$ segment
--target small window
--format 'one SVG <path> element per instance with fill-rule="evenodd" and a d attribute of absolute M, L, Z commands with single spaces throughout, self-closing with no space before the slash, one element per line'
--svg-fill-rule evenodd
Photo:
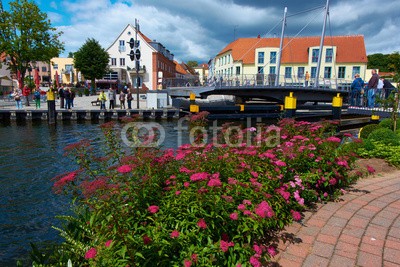
<path fill-rule="evenodd" d="M 304 75 L 305 67 L 298 67 L 298 71 L 297 76 L 299 78 L 304 78 Z"/>
<path fill-rule="evenodd" d="M 272 74 L 276 74 L 276 67 L 274 66 L 270 66 L 270 72 L 268 73 Z"/>
<path fill-rule="evenodd" d="M 317 68 L 315 67 L 311 67 L 311 78 L 316 78 L 316 72 Z"/>
<path fill-rule="evenodd" d="M 258 67 L 258 72 L 256 73 L 261 74 L 265 73 L 264 72 L 264 68 L 262 67 Z"/>
<path fill-rule="evenodd" d="M 356 74 L 360 74 L 360 66 L 353 66 L 352 77 L 356 76 L 354 75 Z"/>
<path fill-rule="evenodd" d="M 338 72 L 338 78 L 340 79 L 344 79 L 345 77 L 345 71 L 346 67 L 339 67 Z"/>
<path fill-rule="evenodd" d="M 258 64 L 264 64 L 264 52 L 258 52 Z"/>
<path fill-rule="evenodd" d="M 116 58 L 111 58 L 111 64 L 112 66 L 116 66 Z"/>
<path fill-rule="evenodd" d="M 276 60 L 277 52 L 270 52 L 270 64 L 275 64 L 276 62 Z"/>
<path fill-rule="evenodd" d="M 236 69 L 236 75 L 240 75 L 241 73 L 240 74 L 241 70 L 239 66 L 237 66 Z"/>
<path fill-rule="evenodd" d="M 292 67 L 285 67 L 285 78 L 291 78 L 292 76 Z"/>
<path fill-rule="evenodd" d="M 54 70 L 57 70 L 58 68 L 58 64 L 54 64 L 53 67 Z"/>
<path fill-rule="evenodd" d="M 319 49 L 313 49 L 312 52 L 312 62 L 318 62 L 319 53 Z"/>
<path fill-rule="evenodd" d="M 329 79 L 331 78 L 331 67 L 325 67 L 324 72 L 324 78 Z"/>
<path fill-rule="evenodd" d="M 332 48 L 328 48 L 327 50 L 326 48 L 326 55 L 325 62 L 330 63 L 332 62 L 333 54 L 333 50 Z"/>
<path fill-rule="evenodd" d="M 125 58 L 120 58 L 120 66 L 125 66 Z"/>

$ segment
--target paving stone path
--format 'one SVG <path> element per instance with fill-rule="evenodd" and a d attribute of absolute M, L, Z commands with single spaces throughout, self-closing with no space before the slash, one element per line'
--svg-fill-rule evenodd
<path fill-rule="evenodd" d="M 344 195 L 340 201 L 319 205 L 316 212 L 307 212 L 302 224 L 296 223 L 290 226 L 282 233 L 289 240 L 280 243 L 278 248 L 279 254 L 272 260 L 276 262 L 275 266 L 289 267 L 306 266 L 330 266 L 334 267 L 359 266 L 384 267 L 400 266 L 400 170 L 380 175 L 379 174 L 359 180 L 348 193 Z"/>

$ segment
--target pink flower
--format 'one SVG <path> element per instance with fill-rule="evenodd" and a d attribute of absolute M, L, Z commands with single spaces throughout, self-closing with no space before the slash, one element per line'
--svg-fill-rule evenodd
<path fill-rule="evenodd" d="M 184 260 L 184 266 L 187 267 L 191 267 L 192 263 L 190 260 Z"/>
<path fill-rule="evenodd" d="M 254 256 L 250 257 L 250 264 L 254 267 L 260 267 L 262 266 L 259 260 Z"/>
<path fill-rule="evenodd" d="M 171 238 L 178 238 L 180 234 L 179 231 L 175 230 L 173 230 L 170 235 Z"/>
<path fill-rule="evenodd" d="M 207 225 L 204 219 L 202 218 L 198 221 L 197 225 L 199 225 L 197 226 L 203 229 L 206 229 L 207 227 Z"/>
<path fill-rule="evenodd" d="M 278 254 L 277 253 L 277 252 L 274 246 L 269 246 L 267 249 L 268 254 L 273 257 Z"/>
<path fill-rule="evenodd" d="M 193 262 L 197 263 L 198 259 L 198 255 L 194 253 L 191 255 L 191 260 L 192 258 Z"/>
<path fill-rule="evenodd" d="M 304 205 L 304 201 L 303 197 L 302 199 L 298 190 L 297 189 L 294 193 L 294 197 L 297 202 L 301 205 L 303 206 Z"/>
<path fill-rule="evenodd" d="M 181 194 L 181 190 L 180 192 L 179 190 L 175 192 L 175 195 L 180 195 Z"/>
<path fill-rule="evenodd" d="M 300 221 L 302 218 L 301 214 L 300 213 L 300 212 L 292 210 L 291 211 L 292 216 L 295 221 Z"/>
<path fill-rule="evenodd" d="M 158 212 L 159 211 L 159 207 L 155 205 L 150 206 L 148 207 L 148 211 L 153 214 Z"/>
<path fill-rule="evenodd" d="M 128 173 L 132 171 L 132 167 L 129 165 L 123 165 L 117 168 L 117 170 L 118 172 L 124 174 L 124 173 Z"/>
<path fill-rule="evenodd" d="M 235 266 L 237 267 L 241 267 L 243 266 L 239 263 Z"/>
<path fill-rule="evenodd" d="M 152 239 L 151 241 L 151 238 L 146 235 L 145 234 L 142 238 L 144 244 L 146 245 L 150 243 L 151 243 Z"/>
<path fill-rule="evenodd" d="M 242 204 L 243 203 L 245 205 L 252 205 L 252 202 L 249 200 L 243 200 Z"/>
<path fill-rule="evenodd" d="M 262 218 L 266 218 L 267 217 L 269 218 L 273 216 L 274 214 L 273 210 L 272 209 L 266 201 L 262 201 L 255 209 L 255 213 Z"/>
<path fill-rule="evenodd" d="M 251 173 L 251 174 L 254 178 L 258 178 L 258 173 L 254 171 L 249 172 Z"/>
<path fill-rule="evenodd" d="M 283 167 L 288 165 L 284 162 L 280 160 L 278 160 L 273 163 L 277 166 Z"/>
<path fill-rule="evenodd" d="M 184 184 L 184 188 L 185 186 L 186 188 L 190 186 L 190 183 L 188 182 L 184 182 L 183 186 Z"/>
<path fill-rule="evenodd" d="M 366 167 L 369 174 L 375 173 L 375 169 L 371 166 L 367 165 Z"/>
<path fill-rule="evenodd" d="M 62 188 L 68 183 L 74 181 L 75 177 L 77 176 L 77 172 L 75 171 L 73 172 L 71 172 L 64 176 L 56 182 L 54 183 L 54 187 L 56 190 L 56 192 L 61 192 Z"/>
<path fill-rule="evenodd" d="M 91 248 L 86 252 L 85 257 L 85 259 L 92 259 L 96 257 L 97 251 L 95 248 Z"/>
<path fill-rule="evenodd" d="M 230 214 L 230 219 L 233 220 L 238 220 L 238 213 L 235 212 Z"/>
<path fill-rule="evenodd" d="M 242 211 L 246 209 L 246 206 L 243 204 L 239 204 L 237 208 L 239 208 L 237 209 Z"/>
<path fill-rule="evenodd" d="M 109 239 L 111 240 L 106 241 L 105 246 L 106 247 L 110 247 L 111 244 L 113 240 Z"/>
<path fill-rule="evenodd" d="M 253 244 L 253 250 L 254 250 L 256 254 L 261 255 L 262 255 L 262 247 L 260 247 L 260 246 L 255 244 L 254 246 Z"/>
<path fill-rule="evenodd" d="M 337 137 L 333 136 L 330 137 L 325 140 L 329 142 L 333 142 L 340 143 L 341 141 L 341 139 Z"/>
<path fill-rule="evenodd" d="M 190 180 L 193 181 L 199 181 L 206 180 L 208 177 L 208 173 L 206 172 L 202 172 L 198 173 L 195 173 L 190 176 Z"/>
<path fill-rule="evenodd" d="M 220 242 L 220 247 L 223 252 L 227 252 L 229 248 L 229 247 L 233 247 L 234 245 L 234 243 L 233 242 L 229 242 L 222 240 Z"/>
<path fill-rule="evenodd" d="M 236 179 L 232 178 L 228 178 L 228 184 L 233 185 L 238 183 L 238 181 Z"/>
<path fill-rule="evenodd" d="M 207 184 L 209 187 L 221 187 L 222 185 L 221 181 L 218 179 L 213 179 L 213 178 L 209 180 Z"/>

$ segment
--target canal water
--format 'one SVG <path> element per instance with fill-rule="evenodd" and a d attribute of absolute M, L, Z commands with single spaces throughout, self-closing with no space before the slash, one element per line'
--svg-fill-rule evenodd
<path fill-rule="evenodd" d="M 17 259 L 26 259 L 30 249 L 30 243 L 42 243 L 61 240 L 57 231 L 50 226 L 61 224 L 54 216 L 68 213 L 70 202 L 66 196 L 55 195 L 52 191 L 52 178 L 59 174 L 75 169 L 76 165 L 71 159 L 63 156 L 65 146 L 85 138 L 93 140 L 95 144 L 103 142 L 101 130 L 99 124 L 68 122 L 60 122 L 55 126 L 49 127 L 46 122 L 33 123 L 29 122 L 24 124 L 18 124 L 0 125 L 0 266 L 15 266 Z M 178 140 L 182 137 L 180 131 L 176 129 L 177 120 L 157 122 L 165 132 L 165 139 L 161 147 L 168 148 L 176 148 L 179 143 L 187 143 L 188 140 Z"/>

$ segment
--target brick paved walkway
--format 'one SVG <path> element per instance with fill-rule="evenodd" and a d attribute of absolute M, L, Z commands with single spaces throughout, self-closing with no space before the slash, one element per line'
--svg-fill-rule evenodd
<path fill-rule="evenodd" d="M 279 253 L 274 260 L 277 266 L 288 267 L 307 266 L 330 266 L 334 267 L 359 266 L 384 267 L 400 266 L 400 170 L 385 174 L 373 176 L 359 180 L 349 192 L 342 197 L 342 201 L 319 205 L 315 213 L 307 212 L 303 221 L 303 225 L 296 223 L 286 229 L 283 234 L 291 241 L 282 242 L 278 248 Z"/>

